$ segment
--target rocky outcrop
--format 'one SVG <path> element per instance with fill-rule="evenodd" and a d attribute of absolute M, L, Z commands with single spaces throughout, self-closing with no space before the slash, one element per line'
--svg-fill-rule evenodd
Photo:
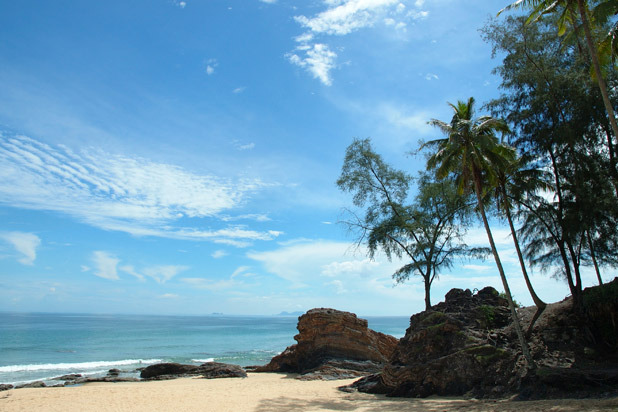
<path fill-rule="evenodd" d="M 502 345 L 507 339 L 495 331 L 507 325 L 509 321 L 509 312 L 506 300 L 500 297 L 493 288 L 486 288 L 473 295 L 469 290 L 453 289 L 447 294 L 444 302 L 434 306 L 431 311 L 425 311 L 411 317 L 410 325 L 391 358 L 380 374 L 356 383 L 355 386 L 362 391 L 384 393 L 394 396 L 425 397 L 431 395 L 462 395 L 474 389 L 503 387 L 507 385 L 509 377 L 499 371 L 513 369 L 514 359 L 510 351 Z"/>
<path fill-rule="evenodd" d="M 181 377 L 196 376 L 201 376 L 205 378 L 246 377 L 247 375 L 246 371 L 240 366 L 214 362 L 208 362 L 201 365 L 189 365 L 174 363 L 163 363 L 151 365 L 143 369 L 140 375 L 142 379 L 151 380 L 158 380 L 173 379 Z"/>
<path fill-rule="evenodd" d="M 590 337 L 597 334 L 590 328 L 592 323 L 573 312 L 570 299 L 548 306 L 537 322 L 528 343 L 536 365 L 536 370 L 529 370 L 524 362 L 511 321 L 507 302 L 492 288 L 486 288 L 474 294 L 468 290 L 454 289 L 447 293 L 444 302 L 411 317 L 410 326 L 400 341 L 389 362 L 380 373 L 368 376 L 354 383 L 351 387 L 363 392 L 387 394 L 391 396 L 424 397 L 432 395 L 453 396 L 467 395 L 476 397 L 491 398 L 516 395 L 522 399 L 573 396 L 594 396 L 615 392 L 618 384 L 618 366 L 615 353 L 602 352 L 591 347 Z M 529 323 L 536 308 L 522 308 L 517 312 L 524 326 Z"/>
<path fill-rule="evenodd" d="M 380 369 L 382 365 L 386 363 L 392 354 L 397 343 L 397 338 L 370 330 L 366 320 L 357 318 L 356 314 L 325 308 L 311 310 L 300 317 L 297 327 L 299 334 L 294 337 L 298 344 L 289 347 L 281 354 L 273 358 L 269 364 L 255 369 L 258 372 L 288 372 L 304 374 L 306 379 L 313 378 L 318 379 L 363 376 Z"/>

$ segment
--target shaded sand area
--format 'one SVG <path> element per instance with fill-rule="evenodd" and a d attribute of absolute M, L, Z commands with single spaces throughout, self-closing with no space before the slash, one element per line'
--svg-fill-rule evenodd
<path fill-rule="evenodd" d="M 196 378 L 187 378 L 174 380 L 131 383 L 110 383 L 90 384 L 77 387 L 22 389 L 0 392 L 0 411 L 6 412 L 21 411 L 60 411 L 64 412 L 79 411 L 128 411 L 143 412 L 163 411 L 190 412 L 194 411 L 241 412 L 326 411 L 406 411 L 410 412 L 475 411 L 519 411 L 523 412 L 548 411 L 618 411 L 618 399 L 588 400 L 561 400 L 520 402 L 463 400 L 438 398 L 432 399 L 410 399 L 394 398 L 358 393 L 347 393 L 337 390 L 338 386 L 349 384 L 354 380 L 324 381 L 298 381 L 290 375 L 267 373 L 254 374 L 245 379 L 231 378 L 207 380 Z"/>

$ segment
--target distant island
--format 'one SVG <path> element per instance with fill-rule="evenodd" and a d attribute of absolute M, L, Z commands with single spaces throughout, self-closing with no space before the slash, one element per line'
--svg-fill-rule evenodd
<path fill-rule="evenodd" d="M 274 316 L 291 317 L 293 316 L 296 317 L 303 315 L 305 312 L 299 311 L 291 312 L 283 311 L 278 314 Z"/>

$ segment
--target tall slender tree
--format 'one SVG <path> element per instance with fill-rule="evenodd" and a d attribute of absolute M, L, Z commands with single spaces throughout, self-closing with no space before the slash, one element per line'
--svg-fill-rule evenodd
<path fill-rule="evenodd" d="M 550 185 L 542 178 L 543 173 L 536 169 L 524 168 L 525 162 L 521 157 L 508 158 L 516 153 L 511 150 L 504 150 L 505 158 L 509 160 L 503 169 L 496 170 L 496 186 L 494 192 L 497 202 L 498 209 L 502 211 L 507 219 L 522 272 L 527 288 L 532 298 L 537 310 L 530 323 L 525 336 L 529 337 L 532 332 L 534 325 L 547 306 L 547 305 L 537 294 L 530 280 L 512 216 L 512 210 L 515 203 L 520 203 L 527 193 L 535 193 L 539 190 L 549 189 Z"/>
<path fill-rule="evenodd" d="M 618 219 L 616 189 L 616 171 L 611 162 L 612 152 L 604 147 L 605 136 L 611 136 L 611 131 L 598 89 L 588 75 L 588 65 L 575 46 L 565 48 L 555 33 L 553 15 L 533 25 L 525 24 L 525 17 L 509 17 L 503 21 L 490 23 L 483 30 L 486 39 L 494 45 L 494 53 L 506 54 L 501 65 L 494 71 L 502 77 L 502 95 L 488 104 L 493 114 L 504 117 L 513 127 L 514 133 L 509 135 L 509 142 L 533 160 L 533 167 L 547 171 L 551 176 L 551 187 L 546 196 L 528 196 L 522 204 L 526 208 L 521 216 L 524 223 L 521 239 L 526 243 L 526 255 L 531 262 L 545 270 L 551 270 L 565 278 L 569 286 L 575 309 L 582 310 L 582 285 L 580 267 L 585 264 L 612 265 L 612 258 L 615 254 L 616 234 L 614 222 Z M 586 231 L 590 232 L 590 243 L 586 238 Z"/>
<path fill-rule="evenodd" d="M 510 309 L 513 322 L 523 353 L 529 367 L 534 369 L 535 365 L 526 342 L 511 294 L 509 285 L 494 241 L 492 233 L 485 210 L 483 181 L 495 185 L 496 177 L 495 170 L 505 169 L 509 158 L 505 156 L 505 151 L 512 150 L 500 145 L 496 133 L 509 131 L 505 122 L 490 116 L 474 117 L 474 100 L 471 96 L 466 102 L 460 100 L 456 105 L 449 103 L 454 112 L 450 124 L 433 118 L 429 123 L 443 132 L 447 137 L 425 143 L 424 147 L 435 148 L 435 153 L 428 159 L 427 168 L 435 171 L 437 178 L 445 178 L 452 174 L 456 176 L 460 193 L 472 190 L 476 196 L 478 212 L 481 216 Z"/>
<path fill-rule="evenodd" d="M 421 175 L 418 180 L 418 193 L 414 198 L 408 199 L 408 189 L 412 178 L 404 172 L 392 168 L 372 148 L 369 139 L 356 139 L 347 149 L 341 175 L 336 183 L 342 191 L 353 193 L 353 203 L 365 212 L 362 217 L 348 208 L 344 222 L 357 236 L 357 244 L 367 245 L 369 258 L 373 258 L 378 251 L 383 251 L 389 259 L 395 257 L 410 260 L 392 275 L 397 283 L 405 282 L 412 275 L 419 275 L 423 280 L 425 291 L 425 310 L 431 309 L 430 289 L 433 283 L 443 268 L 451 267 L 453 259 L 484 256 L 487 252 L 481 248 L 470 248 L 462 241 L 466 229 L 458 221 L 469 209 L 466 200 L 457 194 L 453 182 L 449 181 L 436 182 L 427 175 Z"/>
<path fill-rule="evenodd" d="M 592 65 L 597 82 L 614 136 L 618 138 L 618 125 L 612 103 L 610 99 L 608 86 L 604 76 L 603 71 L 599 57 L 598 47 L 600 40 L 594 38 L 592 24 L 590 20 L 591 11 L 588 6 L 589 2 L 586 0 L 518 0 L 500 11 L 498 14 L 511 9 L 532 9 L 528 21 L 533 21 L 540 18 L 546 14 L 559 14 L 558 24 L 560 36 L 565 33 L 567 24 L 570 24 L 576 27 L 577 23 L 574 18 L 574 12 L 577 12 L 579 18 L 584 32 L 585 40 L 589 58 Z M 606 0 L 598 2 L 602 4 L 606 3 L 613 6 L 616 0 Z"/>

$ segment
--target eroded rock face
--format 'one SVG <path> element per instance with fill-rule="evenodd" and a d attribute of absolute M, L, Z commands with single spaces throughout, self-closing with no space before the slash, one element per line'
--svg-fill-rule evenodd
<path fill-rule="evenodd" d="M 509 324 L 509 311 L 507 301 L 499 296 L 494 288 L 486 288 L 475 294 L 468 290 L 454 289 L 447 294 L 444 302 L 434 306 L 431 311 L 425 311 L 411 317 L 410 326 L 400 341 L 389 362 L 379 375 L 359 381 L 354 385 L 361 391 L 377 393 L 384 393 L 395 396 L 424 397 L 431 395 L 462 395 L 474 390 L 498 391 L 508 385 L 510 376 L 500 371 L 513 369 L 515 360 L 512 352 L 502 344 L 507 340 L 495 331 Z"/>
<path fill-rule="evenodd" d="M 317 371 L 317 375 L 328 375 L 329 371 L 340 376 L 362 376 L 379 369 L 391 356 L 397 343 L 397 338 L 370 330 L 366 320 L 357 318 L 356 314 L 324 308 L 310 310 L 299 318 L 298 326 L 299 334 L 294 337 L 298 344 L 289 347 L 281 354 L 273 358 L 268 365 L 256 368 L 257 372 L 290 372 L 304 374 L 310 374 Z M 355 371 L 360 373 L 354 375 L 346 375 L 345 371 Z M 324 373 L 319 372 L 320 368 Z"/>

